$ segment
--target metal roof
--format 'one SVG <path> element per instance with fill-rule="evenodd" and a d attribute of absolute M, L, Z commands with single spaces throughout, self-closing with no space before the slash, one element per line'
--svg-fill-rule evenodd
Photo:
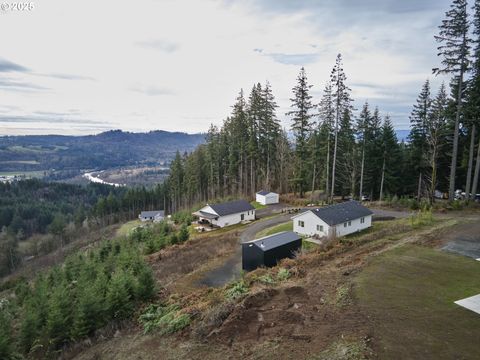
<path fill-rule="evenodd" d="M 301 239 L 301 237 L 295 233 L 290 231 L 284 231 L 271 235 L 254 240 L 244 243 L 245 244 L 251 244 L 255 245 L 265 252 L 272 249 Z"/>
<path fill-rule="evenodd" d="M 245 200 L 238 200 L 217 204 L 208 204 L 218 215 L 223 216 L 238 213 L 255 209 L 250 203 Z"/>
<path fill-rule="evenodd" d="M 163 217 L 164 217 L 164 210 L 160 210 L 156 211 L 142 211 L 140 215 L 142 217 L 156 217 L 154 216 L 159 215 Z"/>
<path fill-rule="evenodd" d="M 349 221 L 373 214 L 371 210 L 362 205 L 356 201 L 349 201 L 321 208 L 310 209 L 310 211 L 326 223 L 331 226 L 340 224 Z M 302 213 L 294 217 L 300 216 L 304 213 Z"/>

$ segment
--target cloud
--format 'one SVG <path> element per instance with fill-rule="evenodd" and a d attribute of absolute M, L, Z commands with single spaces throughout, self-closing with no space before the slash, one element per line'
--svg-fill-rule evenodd
<path fill-rule="evenodd" d="M 47 74 L 36 74 L 39 75 L 54 78 L 66 80 L 78 80 L 95 81 L 95 79 L 91 77 L 87 76 L 77 75 L 70 74 L 56 73 L 49 73 Z"/>
<path fill-rule="evenodd" d="M 148 48 L 160 51 L 167 53 L 171 53 L 176 52 L 179 48 L 179 44 L 177 43 L 172 42 L 160 39 L 156 39 L 156 40 L 136 42 L 136 45 L 141 47 Z"/>
<path fill-rule="evenodd" d="M 105 122 L 97 120 L 78 118 L 68 118 L 69 114 L 43 112 L 37 112 L 37 114 L 34 113 L 26 115 L 4 115 L 0 114 L 0 123 L 31 123 L 44 122 L 60 124 L 78 124 L 101 125 L 105 125 Z"/>
<path fill-rule="evenodd" d="M 290 65 L 301 65 L 301 66 L 313 63 L 317 61 L 319 57 L 319 53 L 301 54 L 302 53 L 297 54 L 275 53 L 266 53 L 261 49 L 254 49 L 254 51 L 272 59 L 272 60 L 281 64 Z"/>
<path fill-rule="evenodd" d="M 130 88 L 130 90 L 136 92 L 144 94 L 150 96 L 166 96 L 175 95 L 175 92 L 171 89 L 163 87 L 149 86 L 135 86 Z"/>
<path fill-rule="evenodd" d="M 3 72 L 27 72 L 30 70 L 29 69 L 21 65 L 12 62 L 5 59 L 0 58 L 0 73 Z"/>
<path fill-rule="evenodd" d="M 0 78 L 0 89 L 3 90 L 8 91 L 27 92 L 44 91 L 49 90 L 49 88 L 38 85 L 31 83 L 12 79 L 3 77 L 5 78 Z"/>

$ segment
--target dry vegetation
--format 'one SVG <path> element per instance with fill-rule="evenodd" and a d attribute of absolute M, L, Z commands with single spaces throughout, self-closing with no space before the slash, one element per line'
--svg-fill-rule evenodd
<path fill-rule="evenodd" d="M 200 236 L 181 245 L 177 245 L 150 256 L 149 260 L 154 268 L 159 283 L 163 288 L 158 302 L 164 306 L 175 306 L 175 317 L 182 315 L 188 316 L 188 324 L 175 335 L 160 335 L 162 329 L 147 335 L 140 335 L 138 330 L 130 330 L 118 338 L 99 343 L 83 353 L 79 359 L 107 358 L 124 359 L 135 357 L 146 359 L 200 358 L 217 359 L 231 358 L 262 359 L 279 358 L 336 359 L 358 359 L 374 357 L 380 339 L 375 335 L 369 313 L 359 306 L 356 287 L 354 280 L 371 259 L 407 244 L 431 243 L 431 239 L 446 232 L 459 221 L 452 219 L 424 223 L 405 219 L 388 222 L 377 223 L 373 230 L 305 251 L 295 260 L 284 260 L 274 269 L 260 269 L 244 275 L 241 279 L 222 288 L 198 287 L 198 278 L 207 271 L 218 266 L 236 252 L 238 237 L 237 231 L 214 235 Z"/>

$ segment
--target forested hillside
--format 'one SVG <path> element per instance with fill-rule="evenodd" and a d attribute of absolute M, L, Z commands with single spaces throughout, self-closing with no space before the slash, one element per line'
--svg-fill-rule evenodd
<path fill-rule="evenodd" d="M 84 186 L 42 181 L 34 179 L 0 184 L 0 276 L 13 272 L 21 265 L 24 256 L 44 255 L 73 241 L 79 236 L 107 225 L 136 218 L 141 210 L 163 209 L 165 198 L 164 187 L 160 185 L 152 189 L 139 188 L 121 188 L 95 183 Z"/>
<path fill-rule="evenodd" d="M 173 133 L 165 131 L 154 131 L 147 133 L 133 133 L 114 130 L 95 135 L 81 136 L 40 135 L 32 136 L 8 136 L 0 137 L 0 171 L 23 171 L 54 170 L 61 175 L 63 171 L 64 176 L 77 174 L 80 169 L 104 169 L 121 166 L 136 165 L 157 165 L 170 161 L 174 156 L 176 151 L 192 151 L 198 145 L 204 142 L 204 134 Z"/>

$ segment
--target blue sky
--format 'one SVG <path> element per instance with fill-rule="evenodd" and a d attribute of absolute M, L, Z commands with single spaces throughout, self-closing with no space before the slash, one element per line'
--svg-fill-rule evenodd
<path fill-rule="evenodd" d="M 410 110 L 425 79 L 431 78 L 434 89 L 445 79 L 431 76 L 431 69 L 439 64 L 433 37 L 451 1 L 443 0 L 402 1 L 384 0 L 299 0 L 295 1 L 273 0 L 183 0 L 145 0 L 130 2 L 84 0 L 80 2 L 51 0 L 37 2 L 33 11 L 0 13 L 0 34 L 11 34 L 0 38 L 0 134 L 43 134 L 47 133 L 78 134 L 94 133 L 117 128 L 133 131 L 160 129 L 193 132 L 205 131 L 211 123 L 220 124 L 228 114 L 240 87 L 248 93 L 255 82 L 270 81 L 280 106 L 278 114 L 287 129 L 291 121 L 284 115 L 290 105 L 291 89 L 301 66 L 305 66 L 315 102 L 319 101 L 337 54 L 342 53 L 349 85 L 358 110 L 367 99 L 372 106 L 378 106 L 383 114 L 390 114 L 397 129 L 407 129 Z"/>

